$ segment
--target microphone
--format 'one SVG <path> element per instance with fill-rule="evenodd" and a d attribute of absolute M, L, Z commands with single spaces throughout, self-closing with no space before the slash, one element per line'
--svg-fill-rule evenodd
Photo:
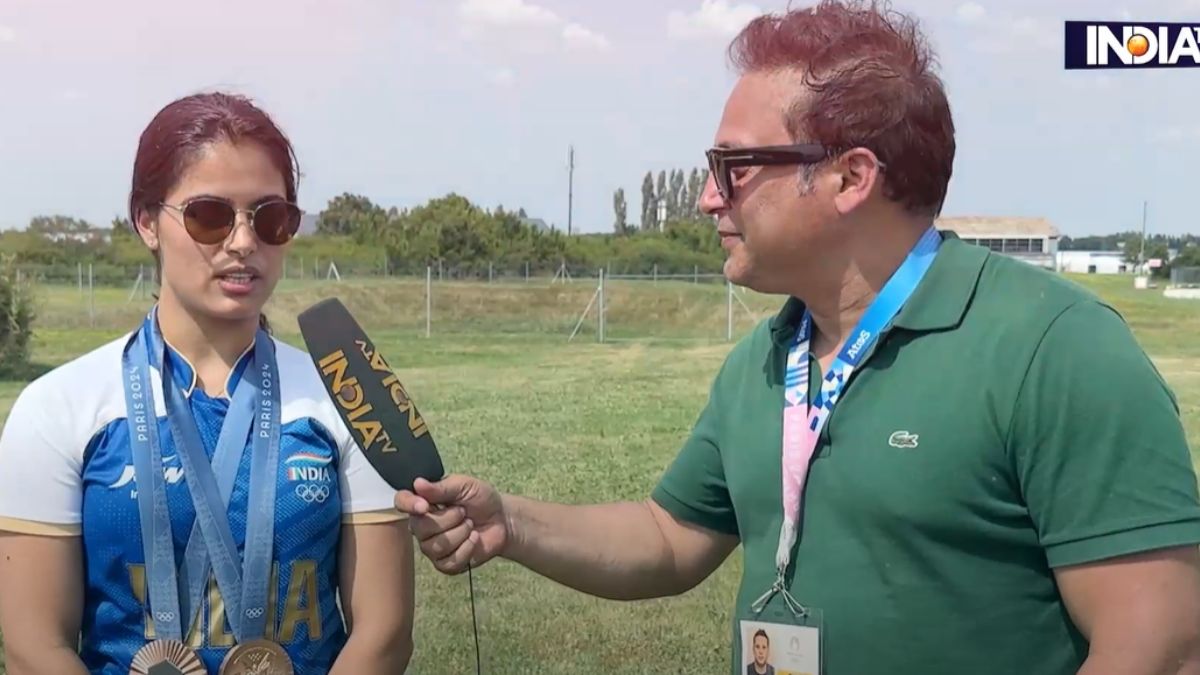
<path fill-rule="evenodd" d="M 326 392 L 372 467 L 394 489 L 415 492 L 414 483 L 417 477 L 434 483 L 444 477 L 444 466 L 427 424 L 396 374 L 342 302 L 334 297 L 317 302 L 297 315 L 299 327 L 311 358 L 321 376 Z M 471 566 L 467 567 L 477 674 L 483 672 Z"/>
<path fill-rule="evenodd" d="M 331 297 L 317 303 L 298 314 L 298 324 L 309 353 L 338 412 L 372 466 L 392 488 L 414 492 L 414 481 L 419 477 L 434 482 L 444 477 L 444 466 L 427 424 L 402 383 L 377 348 L 340 300 Z"/>

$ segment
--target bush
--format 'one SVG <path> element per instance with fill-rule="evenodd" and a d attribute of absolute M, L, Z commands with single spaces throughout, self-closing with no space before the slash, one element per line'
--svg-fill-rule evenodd
<path fill-rule="evenodd" d="M 17 278 L 18 274 L 13 256 L 6 256 L 0 263 L 0 377 L 10 377 L 17 373 L 25 370 L 28 364 L 34 314 L 32 298 L 27 285 Z"/>

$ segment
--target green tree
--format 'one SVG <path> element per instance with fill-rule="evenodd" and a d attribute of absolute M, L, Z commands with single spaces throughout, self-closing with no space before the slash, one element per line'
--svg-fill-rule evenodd
<path fill-rule="evenodd" d="M 389 221 L 388 212 L 364 196 L 344 192 L 330 200 L 326 208 L 318 215 L 317 230 L 320 234 L 335 235 L 352 235 L 361 241 L 379 234 Z"/>
<path fill-rule="evenodd" d="M 670 172 L 670 184 L 667 199 L 667 215 L 668 219 L 678 219 L 684 217 L 683 209 L 687 199 L 686 194 L 685 176 L 683 170 L 677 169 Z"/>
<path fill-rule="evenodd" d="M 627 205 L 623 188 L 618 188 L 614 194 L 613 200 L 615 216 L 614 229 L 615 234 L 619 235 L 623 235 L 627 234 L 628 227 L 627 222 Z"/>
<path fill-rule="evenodd" d="M 699 206 L 699 201 L 708 177 L 708 171 L 694 168 L 689 178 L 689 196 L 688 211 L 686 217 L 693 217 L 698 218 L 704 215 Z"/>
<path fill-rule="evenodd" d="M 8 378 L 15 376 L 29 364 L 29 349 L 33 328 L 34 314 L 32 298 L 26 285 L 17 279 L 16 256 L 7 253 L 0 260 L 0 376 Z"/>
<path fill-rule="evenodd" d="M 1191 244 L 1181 249 L 1178 254 L 1175 260 L 1171 263 L 1173 267 L 1200 267 L 1200 245 L 1196 244 Z"/>
<path fill-rule="evenodd" d="M 642 196 L 642 211 L 640 223 L 640 230 L 647 231 L 653 229 L 655 218 L 655 195 L 653 177 L 651 172 L 648 170 L 644 177 L 641 190 Z"/>

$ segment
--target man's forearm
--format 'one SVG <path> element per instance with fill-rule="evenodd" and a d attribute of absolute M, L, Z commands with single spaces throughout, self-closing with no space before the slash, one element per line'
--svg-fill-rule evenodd
<path fill-rule="evenodd" d="M 5 664 L 7 675 L 89 675 L 88 671 L 75 651 L 67 647 L 62 647 L 40 651 L 36 649 L 23 649 L 13 650 L 11 642 L 6 645 Z"/>
<path fill-rule="evenodd" d="M 1119 658 L 1100 655 L 1091 655 L 1084 663 L 1076 675 L 1200 675 L 1200 662 L 1194 661 L 1180 662 L 1176 661 L 1166 666 L 1158 666 L 1135 657 L 1127 658 Z"/>
<path fill-rule="evenodd" d="M 1165 644 L 1148 634 L 1144 640 L 1130 639 L 1121 646 L 1110 644 L 1093 644 L 1088 657 L 1076 675 L 1200 675 L 1200 656 L 1194 647 L 1177 644 Z"/>
<path fill-rule="evenodd" d="M 672 595 L 683 591 L 670 546 L 647 504 L 628 502 L 582 506 L 558 505 L 505 495 L 503 499 L 511 537 L 503 556 L 557 582 L 586 593 L 610 599 L 633 600 Z"/>

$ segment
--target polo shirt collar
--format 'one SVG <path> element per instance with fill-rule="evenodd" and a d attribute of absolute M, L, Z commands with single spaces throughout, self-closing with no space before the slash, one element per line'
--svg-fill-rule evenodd
<path fill-rule="evenodd" d="M 989 254 L 988 249 L 963 243 L 954 232 L 943 231 L 943 241 L 934 260 L 911 296 L 887 328 L 895 327 L 916 331 L 932 331 L 954 327 L 961 320 L 973 296 L 984 264 Z M 788 346 L 794 338 L 804 314 L 805 304 L 797 298 L 790 296 L 781 309 L 770 321 L 771 338 L 777 345 Z"/>
<path fill-rule="evenodd" d="M 198 389 L 198 378 L 195 367 L 191 363 L 182 353 L 163 337 L 166 358 L 170 360 L 172 374 L 172 378 L 182 391 L 186 398 L 190 398 Z M 257 335 L 239 356 L 227 378 L 223 391 L 213 398 L 231 398 L 237 385 L 241 381 L 243 373 L 251 361 L 254 348 L 258 338 Z M 152 311 L 144 321 L 143 330 L 151 330 L 150 322 L 157 321 L 157 311 Z M 152 365 L 157 361 L 157 357 L 152 357 Z"/>
<path fill-rule="evenodd" d="M 167 341 L 166 358 L 170 359 L 173 378 L 182 390 L 185 397 L 190 398 L 198 390 L 198 379 L 195 368 L 186 357 Z M 249 363 L 254 347 L 253 340 L 238 358 L 228 376 L 223 391 L 212 398 L 231 398 L 237 385 L 241 381 L 242 375 Z"/>

